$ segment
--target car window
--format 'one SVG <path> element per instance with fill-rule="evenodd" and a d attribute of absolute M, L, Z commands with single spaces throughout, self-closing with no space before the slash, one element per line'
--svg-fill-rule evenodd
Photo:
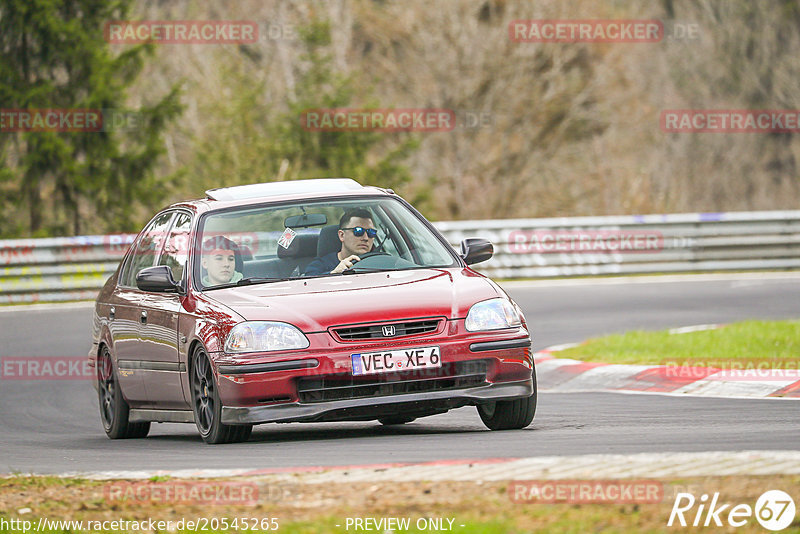
<path fill-rule="evenodd" d="M 188 255 L 191 226 L 191 215 L 184 212 L 178 212 L 165 244 L 164 249 L 160 256 L 158 265 L 166 265 L 170 267 L 174 279 L 179 282 L 182 280 Z"/>
<path fill-rule="evenodd" d="M 162 246 L 167 229 L 174 212 L 171 211 L 163 213 L 155 218 L 148 227 L 145 232 L 134 245 L 133 251 L 129 259 L 122 277 L 120 284 L 127 287 L 136 287 L 136 274 L 142 269 L 153 266 Z"/>
<path fill-rule="evenodd" d="M 458 265 L 454 252 L 405 204 L 394 198 L 357 199 L 314 201 L 303 200 L 293 204 L 242 207 L 208 214 L 201 220 L 198 229 L 198 244 L 201 251 L 194 263 L 195 277 L 202 289 L 236 282 L 244 278 L 290 278 L 319 275 L 313 267 L 307 272 L 310 263 L 319 258 L 341 250 L 342 244 L 338 236 L 340 218 L 351 209 L 363 209 L 368 211 L 377 234 L 374 239 L 371 252 L 369 260 L 362 263 L 362 270 L 390 270 L 429 267 L 450 267 Z M 221 252 L 228 257 L 227 265 L 215 266 L 214 260 L 219 258 Z M 306 226 L 301 225 L 301 221 L 314 221 Z M 208 267 L 215 271 L 209 276 Z M 217 251 L 213 259 L 211 251 Z"/>

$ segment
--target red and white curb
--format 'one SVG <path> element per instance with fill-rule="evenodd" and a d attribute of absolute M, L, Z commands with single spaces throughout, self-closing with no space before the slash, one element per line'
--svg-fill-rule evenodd
<path fill-rule="evenodd" d="M 295 468 L 255 469 L 218 469 L 155 471 L 110 471 L 87 473 L 70 473 L 62 476 L 101 480 L 125 479 L 132 480 L 146 480 L 158 475 L 181 479 L 192 478 L 244 477 L 270 481 L 303 484 L 354 482 L 467 481 L 490 481 L 544 479 L 550 480 L 697 477 L 715 476 L 800 475 L 800 451 L 744 451 L 736 452 L 714 451 L 685 453 L 592 454 L 588 455 L 443 461 L 405 464 L 382 464 Z"/>
<path fill-rule="evenodd" d="M 752 368 L 720 370 L 715 368 L 674 365 L 631 365 L 581 361 L 554 357 L 553 354 L 578 344 L 565 344 L 550 347 L 534 354 L 538 387 L 544 391 L 567 392 L 607 391 L 735 398 L 774 398 L 795 399 L 800 398 L 800 369 L 772 369 Z M 714 328 L 718 325 L 699 325 L 670 331 L 677 334 Z"/>

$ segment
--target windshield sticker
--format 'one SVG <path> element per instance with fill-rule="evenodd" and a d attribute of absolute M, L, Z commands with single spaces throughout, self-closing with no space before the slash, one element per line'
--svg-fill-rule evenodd
<path fill-rule="evenodd" d="M 288 249 L 291 244 L 297 235 L 297 233 L 291 228 L 286 227 L 277 244 L 285 249 Z"/>

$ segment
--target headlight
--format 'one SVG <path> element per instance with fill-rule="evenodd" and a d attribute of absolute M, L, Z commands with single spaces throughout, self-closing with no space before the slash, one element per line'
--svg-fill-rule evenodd
<path fill-rule="evenodd" d="M 232 353 L 243 353 L 303 349 L 309 347 L 309 341 L 300 330 L 290 324 L 279 322 L 254 321 L 238 323 L 229 333 L 225 344 L 225 352 Z"/>
<path fill-rule="evenodd" d="M 521 319 L 513 304 L 506 299 L 502 298 L 496 298 L 476 303 L 470 308 L 465 321 L 465 328 L 470 332 L 501 329 L 521 326 Z"/>

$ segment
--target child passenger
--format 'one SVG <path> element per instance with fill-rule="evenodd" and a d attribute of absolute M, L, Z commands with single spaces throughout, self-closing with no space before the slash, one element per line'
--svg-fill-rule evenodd
<path fill-rule="evenodd" d="M 237 282 L 243 278 L 243 274 L 235 270 L 236 261 L 235 260 L 238 253 L 238 246 L 232 241 L 222 236 L 216 236 L 206 240 L 203 244 L 203 252 L 201 264 L 208 274 L 202 278 L 202 284 L 206 287 L 232 283 Z"/>

